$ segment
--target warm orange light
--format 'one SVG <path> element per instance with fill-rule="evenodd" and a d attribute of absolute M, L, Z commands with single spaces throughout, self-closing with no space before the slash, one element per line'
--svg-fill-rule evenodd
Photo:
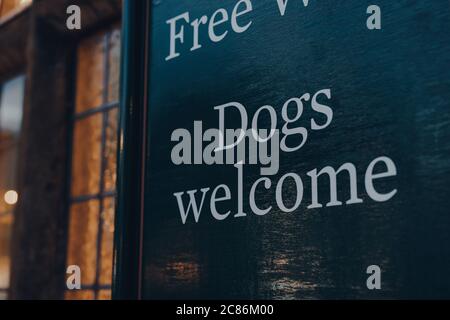
<path fill-rule="evenodd" d="M 8 190 L 4 195 L 4 201 L 9 205 L 15 205 L 18 201 L 18 194 L 17 192 L 13 190 Z"/>

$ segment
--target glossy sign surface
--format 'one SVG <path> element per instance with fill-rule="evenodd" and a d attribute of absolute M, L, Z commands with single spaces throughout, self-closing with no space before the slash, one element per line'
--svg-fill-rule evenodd
<path fill-rule="evenodd" d="M 145 171 L 145 199 L 142 279 L 144 298 L 250 298 L 277 299 L 450 297 L 450 109 L 450 6 L 448 1 L 438 0 L 426 3 L 418 1 L 310 1 L 305 8 L 303 1 L 288 1 L 283 16 L 277 0 L 251 1 L 252 10 L 239 16 L 247 7 L 243 4 L 236 10 L 237 1 L 184 1 L 153 1 L 151 13 L 151 38 L 149 71 L 148 140 Z M 171 155 L 178 141 L 172 141 L 174 130 L 184 129 L 190 134 L 192 145 L 207 129 L 219 128 L 219 111 L 213 108 L 232 102 L 241 104 L 247 111 L 249 128 L 256 110 L 269 105 L 276 111 L 276 128 L 282 132 L 284 104 L 288 117 L 297 119 L 287 128 L 305 128 L 308 134 L 304 145 L 294 152 L 279 152 L 279 169 L 275 175 L 267 175 L 271 185 L 257 184 L 252 198 L 252 188 L 261 177 L 261 164 L 244 164 L 242 175 L 234 165 L 175 164 Z M 189 191 L 195 192 L 198 206 L 203 195 L 201 189 L 207 190 L 197 223 L 191 210 L 184 222 L 177 193 L 187 207 Z M 331 201 L 332 182 L 326 174 L 320 175 L 315 186 L 313 176 L 327 166 L 337 171 L 345 163 L 350 171 L 341 170 L 336 179 L 336 201 Z M 368 290 L 366 268 L 375 264 L 381 268 L 381 290 Z M 376 3 L 381 10 L 381 30 L 369 30 L 367 7 Z M 227 109 L 226 128 L 238 128 L 242 123 L 236 108 Z M 175 51 L 171 53 L 171 20 L 179 15 L 174 30 L 176 36 L 183 26 L 183 42 L 175 39 Z M 258 127 L 269 128 L 271 121 L 270 107 L 259 113 Z M 211 196 L 218 185 L 227 186 L 217 190 L 216 215 L 212 213 Z M 297 146 L 305 135 L 288 137 L 288 145 Z M 306 94 L 300 118 L 295 99 Z M 261 209 L 272 209 L 265 214 L 254 214 L 251 201 Z M 277 186 L 281 180 L 281 186 L 282 206 L 277 199 Z M 194 129 L 194 121 L 202 121 L 202 128 Z M 328 114 L 320 106 L 331 107 L 332 117 Z M 321 130 L 313 130 L 312 119 L 318 127 L 327 125 Z M 358 196 L 351 198 L 351 188 L 356 188 Z M 374 190 L 379 194 L 390 195 L 383 200 L 377 197 Z M 190 158 L 193 162 L 196 148 L 192 146 Z M 210 20 L 225 22 L 210 27 Z M 203 151 L 209 142 L 203 142 L 199 148 Z M 392 162 L 374 162 L 381 157 Z M 316 103 L 313 108 L 312 98 L 317 92 Z M 356 176 L 348 174 L 354 166 Z"/>

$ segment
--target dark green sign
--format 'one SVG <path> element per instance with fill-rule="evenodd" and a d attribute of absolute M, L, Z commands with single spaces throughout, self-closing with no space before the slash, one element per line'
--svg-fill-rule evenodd
<path fill-rule="evenodd" d="M 115 297 L 170 298 L 306 299 L 337 298 L 450 298 L 450 66 L 450 6 L 447 0 L 438 0 L 426 4 L 418 1 L 244 0 L 211 1 L 207 0 L 185 1 L 166 0 L 143 4 L 126 3 L 125 14 L 121 146 L 119 176 L 119 203 Z"/>

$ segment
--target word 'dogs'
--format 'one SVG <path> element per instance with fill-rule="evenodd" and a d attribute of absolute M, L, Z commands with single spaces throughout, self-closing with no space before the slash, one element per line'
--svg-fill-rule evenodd
<path fill-rule="evenodd" d="M 315 131 L 326 129 L 331 123 L 333 118 L 333 109 L 324 103 L 332 98 L 330 89 L 325 89 L 312 94 L 306 93 L 299 97 L 290 98 L 281 107 L 266 105 L 259 107 L 250 119 L 246 107 L 238 102 L 232 102 L 214 107 L 218 114 L 219 121 L 218 128 L 214 128 L 203 131 L 203 121 L 193 121 L 193 135 L 185 128 L 174 130 L 171 138 L 172 142 L 178 142 L 172 150 L 171 158 L 173 163 L 177 165 L 220 165 L 224 164 L 233 165 L 237 163 L 244 164 L 257 164 L 270 166 L 261 168 L 261 175 L 273 175 L 278 173 L 279 165 L 279 151 L 289 153 L 297 151 L 303 147 L 307 141 L 309 129 Z M 309 127 L 295 125 L 304 114 L 307 105 L 322 119 L 311 118 Z M 238 113 L 240 118 L 240 127 L 236 129 L 229 129 L 225 121 L 227 113 Z M 270 120 L 270 128 L 259 129 L 258 124 L 263 115 L 267 116 Z M 278 119 L 282 119 L 284 124 L 281 128 L 277 128 Z M 276 110 L 282 110 L 278 114 Z M 204 143 L 208 144 L 203 148 Z M 288 138 L 294 138 L 289 141 Z"/>

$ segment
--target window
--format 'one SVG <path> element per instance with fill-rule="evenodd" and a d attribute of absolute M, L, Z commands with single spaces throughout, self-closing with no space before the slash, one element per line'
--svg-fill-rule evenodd
<path fill-rule="evenodd" d="M 10 242 L 14 208 L 18 200 L 17 183 L 17 174 L 16 169 L 18 153 L 18 144 L 22 121 L 23 101 L 25 77 L 21 76 L 9 81 L 0 86 L 0 299 L 6 299 L 9 285 L 10 265 Z"/>
<path fill-rule="evenodd" d="M 8 14 L 12 13 L 16 10 L 19 10 L 24 7 L 28 5 L 33 1 L 31 0 L 0 0 L 0 18 L 1 18 L 8 15 Z"/>
<path fill-rule="evenodd" d="M 81 269 L 82 290 L 66 292 L 66 299 L 111 299 L 111 293 L 115 199 L 118 115 L 120 52 L 120 31 L 117 26 L 106 32 L 98 33 L 83 40 L 78 47 L 77 59 L 75 111 L 73 125 L 73 135 L 70 200 L 69 240 L 67 265 L 78 265 Z"/>

